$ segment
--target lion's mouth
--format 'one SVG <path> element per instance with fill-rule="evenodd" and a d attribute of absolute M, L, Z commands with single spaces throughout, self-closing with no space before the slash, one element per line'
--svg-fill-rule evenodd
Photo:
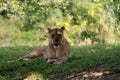
<path fill-rule="evenodd" d="M 57 43 L 56 43 L 54 44 L 53 45 L 54 48 L 59 48 L 61 46 Z"/>

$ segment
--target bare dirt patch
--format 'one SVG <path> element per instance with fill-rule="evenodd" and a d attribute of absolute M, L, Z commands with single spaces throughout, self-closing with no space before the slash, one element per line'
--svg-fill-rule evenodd
<path fill-rule="evenodd" d="M 120 80 L 120 73 L 111 73 L 108 71 L 104 71 L 106 72 L 83 72 L 76 75 L 72 75 L 67 77 L 67 80 Z"/>

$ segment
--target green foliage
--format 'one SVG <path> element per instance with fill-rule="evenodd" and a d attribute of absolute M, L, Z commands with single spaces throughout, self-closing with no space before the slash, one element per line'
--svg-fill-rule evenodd
<path fill-rule="evenodd" d="M 47 29 L 49 27 L 58 27 L 65 26 L 66 30 L 66 36 L 67 36 L 70 43 L 74 45 L 75 44 L 79 44 L 81 40 L 82 42 L 81 36 L 82 32 L 86 32 L 89 33 L 89 37 L 84 37 L 86 40 L 89 39 L 92 41 L 95 39 L 104 40 L 109 43 L 118 43 L 119 41 L 119 32 L 120 28 L 119 23 L 119 12 L 120 8 L 119 4 L 119 0 L 97 0 L 93 1 L 67 0 L 50 0 L 46 1 L 42 0 L 2 0 L 0 3 L 1 8 L 0 9 L 0 19 L 4 19 L 2 21 L 4 27 L 9 27 L 5 25 L 6 23 L 6 21 L 13 24 L 9 24 L 13 27 L 10 28 L 12 32 L 13 33 L 14 33 L 14 29 L 16 30 L 17 29 L 18 33 L 20 36 L 24 34 L 25 34 L 27 38 L 26 39 L 36 38 L 38 41 L 38 37 L 34 36 L 33 37 L 34 33 L 33 31 L 36 30 L 36 33 L 39 29 L 43 34 Z M 16 38 L 17 41 L 18 37 L 16 34 L 13 34 L 12 34 L 11 39 L 12 40 Z M 8 34 L 6 29 L 5 34 L 4 32 L 0 34 L 0 38 L 1 36 L 3 39 L 3 35 Z M 6 39 L 6 36 L 4 36 L 4 39 Z M 31 35 L 31 38 L 30 37 L 29 35 Z M 1 22 L 0 25 L 2 25 Z M 27 37 L 28 35 L 29 37 L 29 38 Z M 13 44 L 14 43 L 10 44 L 13 45 Z"/>
<path fill-rule="evenodd" d="M 47 63 L 46 60 L 42 59 L 36 59 L 28 61 L 17 61 L 13 63 L 7 63 L 8 60 L 13 60 L 23 56 L 27 54 L 32 51 L 32 50 L 37 47 L 1 47 L 0 50 L 0 78 L 4 80 L 17 80 L 22 79 L 22 80 L 27 78 L 29 79 L 31 78 L 36 79 L 36 78 L 41 80 L 42 78 L 45 79 L 56 79 L 61 78 L 62 80 L 67 78 L 70 75 L 75 75 L 82 72 L 94 72 L 102 69 L 104 73 L 105 70 L 112 72 L 110 73 L 115 73 L 120 71 L 119 66 L 120 68 L 120 50 L 119 52 L 120 45 L 104 45 L 100 44 L 98 45 L 89 46 L 83 47 L 72 47 L 72 52 L 68 60 L 66 61 L 62 64 L 58 65 Z M 114 70 L 115 69 L 117 70 Z"/>
<path fill-rule="evenodd" d="M 114 10 L 115 16 L 117 17 L 117 21 L 119 25 L 120 23 L 120 0 L 113 0 Z"/>

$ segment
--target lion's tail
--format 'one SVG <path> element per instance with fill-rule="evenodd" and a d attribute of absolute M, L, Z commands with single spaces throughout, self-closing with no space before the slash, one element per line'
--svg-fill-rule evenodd
<path fill-rule="evenodd" d="M 8 63 L 12 63 L 16 61 L 20 61 L 24 59 L 23 58 L 22 56 L 21 58 L 13 60 L 7 61 Z"/>

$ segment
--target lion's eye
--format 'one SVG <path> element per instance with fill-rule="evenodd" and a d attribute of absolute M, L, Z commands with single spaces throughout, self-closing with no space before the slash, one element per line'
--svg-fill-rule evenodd
<path fill-rule="evenodd" d="M 52 34 L 51 36 L 53 39 L 54 35 L 54 34 Z"/>

